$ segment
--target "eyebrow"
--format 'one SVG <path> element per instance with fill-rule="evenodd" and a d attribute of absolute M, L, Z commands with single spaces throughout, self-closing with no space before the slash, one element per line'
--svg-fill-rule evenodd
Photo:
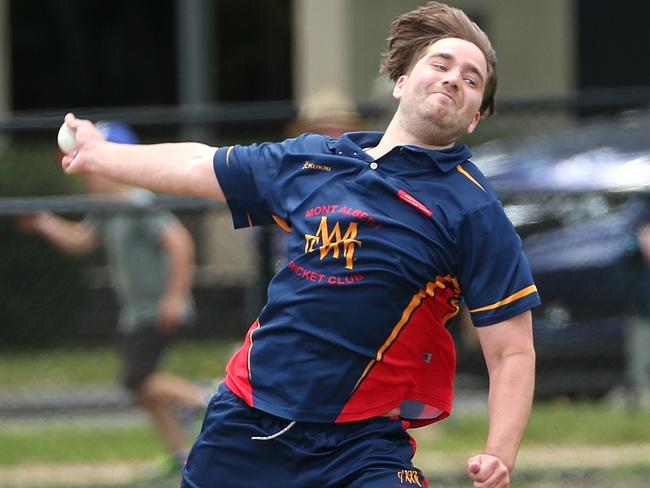
<path fill-rule="evenodd" d="M 479 69 L 473 63 L 469 62 L 464 62 L 464 68 L 470 71 L 475 74 L 484 82 L 485 78 Z M 432 53 L 427 56 L 429 58 L 433 58 L 437 57 L 442 58 L 449 61 L 453 61 L 455 57 L 450 54 L 445 52 L 441 52 L 437 53 Z"/>

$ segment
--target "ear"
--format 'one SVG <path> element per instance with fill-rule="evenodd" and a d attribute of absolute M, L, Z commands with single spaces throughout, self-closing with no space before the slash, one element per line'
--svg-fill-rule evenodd
<path fill-rule="evenodd" d="M 400 100 L 403 93 L 403 88 L 408 79 L 407 75 L 401 75 L 397 80 L 394 87 L 392 92 L 393 96 L 396 100 Z"/>
<path fill-rule="evenodd" d="M 479 123 L 481 119 L 481 114 L 480 112 L 476 112 L 471 121 L 466 131 L 467 135 L 473 133 Z"/>

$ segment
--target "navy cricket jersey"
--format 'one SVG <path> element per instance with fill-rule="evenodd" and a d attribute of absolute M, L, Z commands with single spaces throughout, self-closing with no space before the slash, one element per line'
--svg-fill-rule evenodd
<path fill-rule="evenodd" d="M 509 319 L 541 303 L 520 240 L 489 183 L 469 160 L 470 152 L 463 144 L 440 152 L 413 146 L 399 146 L 375 161 L 362 149 L 376 146 L 383 134 L 374 132 L 345 133 L 339 140 L 309 133 L 283 142 L 219 148 L 214 156 L 214 168 L 232 214 L 234 225 L 238 228 L 275 222 L 289 233 L 288 262 L 270 282 L 267 303 L 227 367 L 226 385 L 251 406 L 285 419 L 315 422 L 345 422 L 371 418 L 401 406 L 403 416 L 415 427 L 446 417 L 451 412 L 455 358 L 454 343 L 446 325 L 457 313 L 460 296 L 466 301 L 475 326 L 487 326 Z"/>

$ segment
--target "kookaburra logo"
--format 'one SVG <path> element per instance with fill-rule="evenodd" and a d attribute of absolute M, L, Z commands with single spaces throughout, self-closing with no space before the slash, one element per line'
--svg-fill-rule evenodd
<path fill-rule="evenodd" d="M 321 261 L 331 252 L 334 259 L 339 259 L 341 253 L 345 260 L 345 268 L 349 269 L 353 269 L 354 255 L 356 248 L 361 246 L 362 242 L 357 239 L 358 226 L 358 222 L 351 222 L 342 235 L 340 223 L 336 222 L 330 233 L 326 216 L 322 216 L 317 230 L 315 235 L 305 234 L 305 252 L 312 252 L 319 249 Z"/>

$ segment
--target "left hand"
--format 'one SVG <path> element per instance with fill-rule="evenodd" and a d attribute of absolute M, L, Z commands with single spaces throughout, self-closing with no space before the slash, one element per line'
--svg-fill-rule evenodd
<path fill-rule="evenodd" d="M 469 475 L 474 481 L 474 488 L 510 488 L 510 479 L 508 467 L 496 456 L 488 454 L 479 454 L 468 459 L 467 466 L 467 471 Z"/>
<path fill-rule="evenodd" d="M 186 302 L 184 297 L 173 296 L 165 295 L 161 300 L 159 306 L 158 326 L 164 334 L 172 334 L 179 326 L 186 307 Z"/>

